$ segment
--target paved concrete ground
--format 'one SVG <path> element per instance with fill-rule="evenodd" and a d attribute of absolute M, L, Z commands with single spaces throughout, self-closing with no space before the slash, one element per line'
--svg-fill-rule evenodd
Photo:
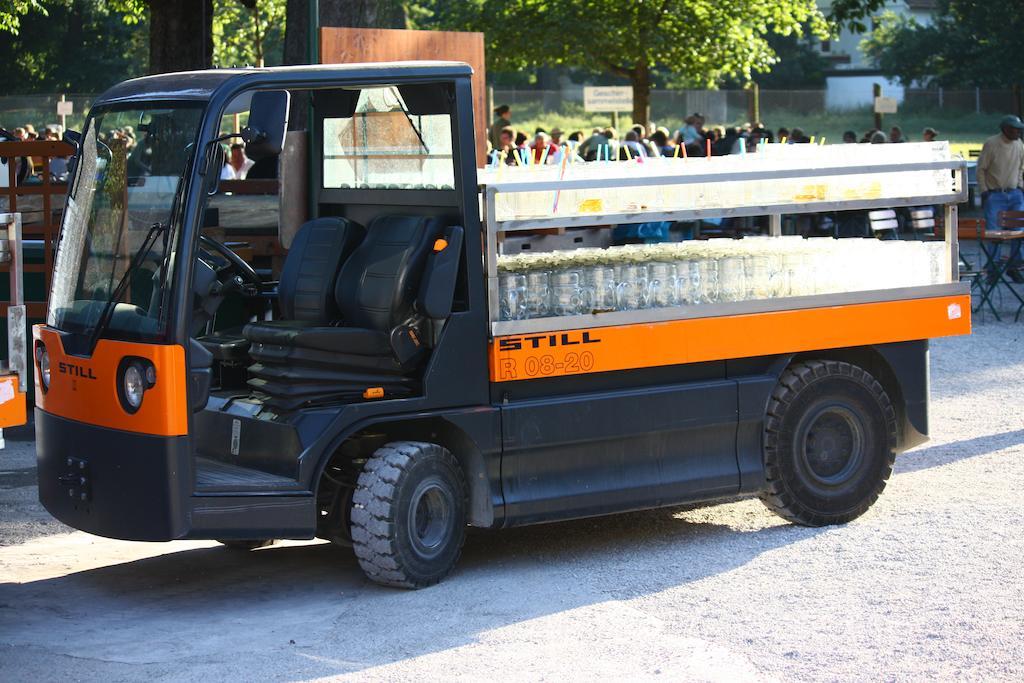
<path fill-rule="evenodd" d="M 142 544 L 108 540 L 70 531 L 53 521 L 36 505 L 31 441 L 11 442 L 0 460 L 0 680 L 293 680 L 340 676 L 358 680 L 555 680 L 603 678 L 698 680 L 1023 680 L 1024 676 L 1024 545 L 1020 528 L 1024 512 L 1024 419 L 1021 407 L 1024 325 L 984 323 L 973 336 L 933 343 L 933 441 L 900 457 L 886 494 L 867 515 L 844 527 L 808 529 L 789 526 L 752 500 L 699 509 L 674 509 L 492 533 L 472 533 L 458 571 L 438 587 L 416 592 L 384 589 L 365 582 L 351 554 L 322 543 L 292 544 L 241 555 L 209 543 Z"/>

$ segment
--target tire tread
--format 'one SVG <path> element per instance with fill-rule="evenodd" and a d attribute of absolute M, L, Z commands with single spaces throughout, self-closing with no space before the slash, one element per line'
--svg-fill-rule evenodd
<path fill-rule="evenodd" d="M 411 576 L 402 568 L 394 536 L 397 495 L 405 478 L 414 464 L 421 459 L 436 457 L 445 461 L 462 477 L 461 465 L 448 450 L 436 444 L 417 441 L 390 442 L 376 451 L 367 461 L 359 476 L 353 502 L 351 531 L 354 551 L 360 565 L 367 577 L 379 584 L 404 588 L 421 588 L 439 582 L 449 572 L 426 581 Z M 461 553 L 462 540 L 448 571 L 455 565 Z"/>
<path fill-rule="evenodd" d="M 794 363 L 784 372 L 772 394 L 767 408 L 764 431 L 764 457 L 767 486 L 759 497 L 766 507 L 787 521 L 801 525 L 814 527 L 847 522 L 861 515 L 875 503 L 882 492 L 893 469 L 897 439 L 896 411 L 881 384 L 864 369 L 844 361 L 830 360 L 808 360 Z M 886 462 L 875 486 L 855 509 L 840 515 L 825 515 L 806 509 L 793 493 L 782 475 L 780 464 L 779 435 L 783 419 L 797 395 L 815 381 L 833 376 L 841 376 L 852 380 L 866 388 L 879 404 L 885 420 L 888 445 Z"/>

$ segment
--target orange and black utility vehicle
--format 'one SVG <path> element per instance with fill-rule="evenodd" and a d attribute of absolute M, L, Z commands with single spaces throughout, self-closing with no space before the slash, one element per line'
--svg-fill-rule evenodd
<path fill-rule="evenodd" d="M 656 265 L 608 265 L 580 273 L 516 272 L 514 261 L 579 251 L 611 253 L 611 226 L 654 220 L 679 224 L 717 214 L 709 209 L 608 211 L 580 194 L 610 183 L 599 174 L 528 179 L 477 168 L 469 66 L 455 63 L 416 62 L 210 71 L 152 76 L 118 84 L 95 101 L 81 133 L 68 134 L 76 148 L 46 321 L 33 329 L 39 491 L 44 507 L 65 524 L 99 535 L 132 540 L 215 539 L 235 549 L 256 549 L 278 539 L 325 539 L 351 547 L 371 580 L 406 588 L 432 585 L 453 570 L 469 525 L 489 529 L 750 495 L 791 521 L 809 525 L 844 523 L 864 513 L 882 492 L 897 452 L 923 442 L 928 432 L 928 338 L 970 333 L 970 295 L 957 281 L 955 230 L 938 246 L 943 258 L 931 280 L 855 291 L 799 292 L 800 263 L 774 252 L 790 284 L 746 296 L 710 290 L 735 262 L 679 258 L 670 293 Z M 935 192 L 830 200 L 825 192 L 785 204 L 729 207 L 716 215 L 768 216 L 766 237 L 715 241 L 714 248 L 811 241 L 782 236 L 790 216 L 946 206 L 947 225 L 963 195 L 961 162 L 940 160 L 874 169 L 887 177 L 923 169 L 944 180 Z M 553 197 L 557 209 L 528 220 L 517 214 L 515 195 Z M 230 239 L 260 228 L 269 236 L 274 252 L 260 263 L 255 245 Z M 673 177 L 640 179 L 672 195 Z M 271 196 L 245 193 L 245 182 L 274 187 Z M 607 305 L 591 295 L 615 277 Z M 738 182 L 771 179 L 763 170 L 733 177 Z"/>

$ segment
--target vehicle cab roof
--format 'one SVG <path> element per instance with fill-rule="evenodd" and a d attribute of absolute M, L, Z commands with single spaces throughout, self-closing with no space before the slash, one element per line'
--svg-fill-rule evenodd
<path fill-rule="evenodd" d="M 209 100 L 219 90 L 234 90 L 248 83 L 272 84 L 279 81 L 283 87 L 324 87 L 352 82 L 372 81 L 385 83 L 391 80 L 445 80 L 468 77 L 473 71 L 466 63 L 443 61 L 407 61 L 399 62 L 304 65 L 277 67 L 217 69 L 161 74 L 128 80 L 112 87 L 94 101 L 93 106 L 118 102 L 161 99 L 172 100 Z"/>

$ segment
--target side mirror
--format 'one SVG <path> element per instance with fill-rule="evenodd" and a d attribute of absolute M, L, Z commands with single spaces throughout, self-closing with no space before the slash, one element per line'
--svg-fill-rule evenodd
<path fill-rule="evenodd" d="M 279 155 L 283 149 L 288 120 L 290 93 L 286 91 L 260 91 L 253 94 L 250 106 L 248 124 L 241 132 L 241 136 L 246 145 L 246 155 L 255 161 Z"/>

